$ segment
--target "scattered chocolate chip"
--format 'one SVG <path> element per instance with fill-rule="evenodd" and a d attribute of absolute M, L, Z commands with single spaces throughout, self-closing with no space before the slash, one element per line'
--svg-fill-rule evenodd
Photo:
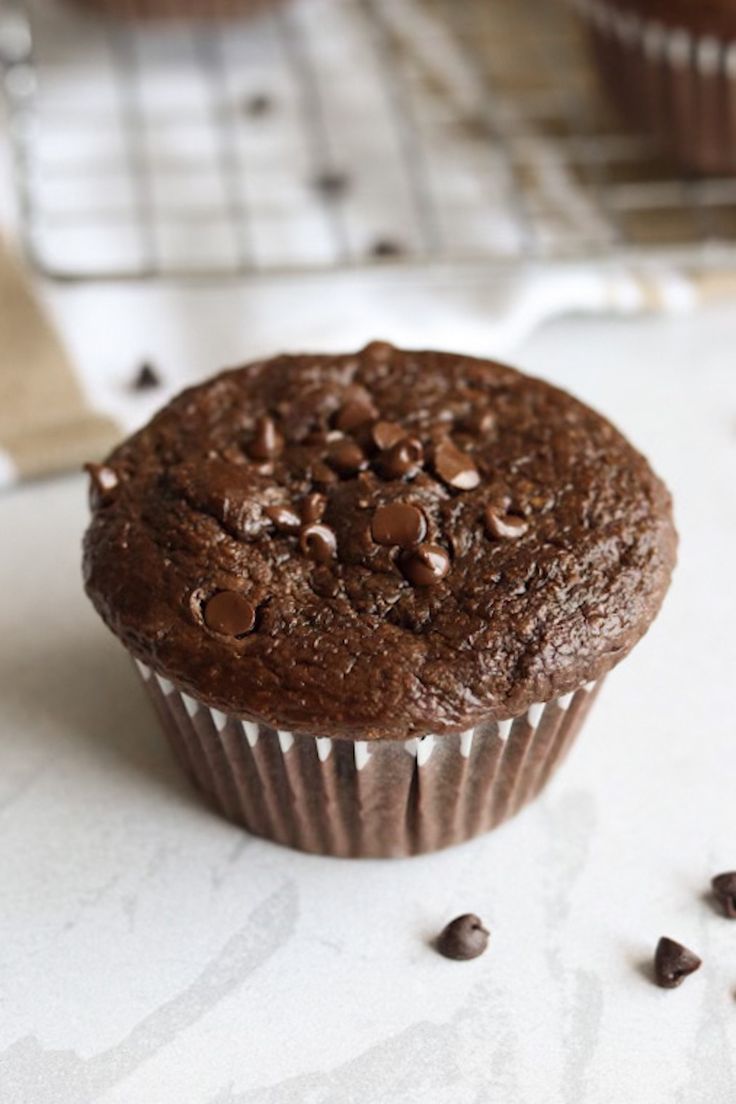
<path fill-rule="evenodd" d="M 320 521 L 324 514 L 326 507 L 327 501 L 324 495 L 315 492 L 307 495 L 301 503 L 301 516 L 304 523 L 308 524 Z"/>
<path fill-rule="evenodd" d="M 371 525 L 372 538 L 376 543 L 387 546 L 397 546 L 405 550 L 418 544 L 424 539 L 428 527 L 423 513 L 416 506 L 406 503 L 396 502 L 379 507 L 374 514 Z"/>
<path fill-rule="evenodd" d="M 370 253 L 373 257 L 380 258 L 387 258 L 401 256 L 404 252 L 403 246 L 397 241 L 387 238 L 378 238 L 372 245 L 370 249 Z"/>
<path fill-rule="evenodd" d="M 466 914 L 458 917 L 449 923 L 435 940 L 435 948 L 444 957 L 455 960 L 471 960 L 483 954 L 487 948 L 490 935 L 489 931 L 484 927 L 482 922 L 475 914 Z"/>
<path fill-rule="evenodd" d="M 462 421 L 461 425 L 464 430 L 477 436 L 486 436 L 494 430 L 496 423 L 496 418 L 494 413 L 491 409 L 482 407 L 475 407 Z"/>
<path fill-rule="evenodd" d="M 375 363 L 383 363 L 390 360 L 395 350 L 391 344 L 385 341 L 375 340 L 366 345 L 362 351 L 361 356 Z"/>
<path fill-rule="evenodd" d="M 446 551 L 437 545 L 429 544 L 423 544 L 402 560 L 402 569 L 407 579 L 414 585 L 423 587 L 436 585 L 447 575 L 450 569 L 450 560 Z"/>
<path fill-rule="evenodd" d="M 489 535 L 497 539 L 514 540 L 524 535 L 529 527 L 527 520 L 522 517 L 511 514 L 503 514 L 494 507 L 489 505 L 485 510 L 484 515 L 485 526 Z"/>
<path fill-rule="evenodd" d="M 325 197 L 331 199 L 339 199 L 349 190 L 350 180 L 348 174 L 339 170 L 326 170 L 315 178 L 314 183 L 315 188 Z"/>
<path fill-rule="evenodd" d="M 402 426 L 392 422 L 381 420 L 371 427 L 371 438 L 376 447 L 382 451 L 386 450 L 396 444 L 407 436 L 406 430 Z"/>
<path fill-rule="evenodd" d="M 303 528 L 300 535 L 300 547 L 303 553 L 319 563 L 327 562 L 335 557 L 337 545 L 335 534 L 328 526 L 317 523 L 313 523 Z"/>
<path fill-rule="evenodd" d="M 284 440 L 273 419 L 267 416 L 261 416 L 256 420 L 253 437 L 247 447 L 248 454 L 255 460 L 268 460 L 280 455 L 284 447 Z"/>
<path fill-rule="evenodd" d="M 658 943 L 655 954 L 654 965 L 655 979 L 658 986 L 665 988 L 674 988 L 680 985 L 683 980 L 701 966 L 702 960 L 693 952 L 681 944 L 666 937 L 661 937 Z"/>
<path fill-rule="evenodd" d="M 265 508 L 265 513 L 275 526 L 279 530 L 290 533 L 298 532 L 301 526 L 301 518 L 295 511 L 288 507 L 284 506 L 271 506 Z"/>
<path fill-rule="evenodd" d="M 382 454 L 380 462 L 382 472 L 388 479 L 399 479 L 404 477 L 416 475 L 421 468 L 424 460 L 424 451 L 421 443 L 416 437 L 405 437 Z"/>
<path fill-rule="evenodd" d="M 461 450 L 449 439 L 445 439 L 435 446 L 433 457 L 434 468 L 437 474 L 446 484 L 456 489 L 465 490 L 470 490 L 478 486 L 480 479 L 480 475 L 472 458 Z"/>
<path fill-rule="evenodd" d="M 261 117 L 269 113 L 273 107 L 273 100 L 267 93 L 255 93 L 244 100 L 243 105 L 243 109 L 246 114 L 252 117 Z"/>
<path fill-rule="evenodd" d="M 140 367 L 133 381 L 133 389 L 141 391 L 155 389 L 161 385 L 161 380 L 158 374 L 150 362 L 144 362 Z"/>
<path fill-rule="evenodd" d="M 356 474 L 367 466 L 367 460 L 363 451 L 357 443 L 349 439 L 343 438 L 333 442 L 330 446 L 328 454 L 328 462 L 341 476 L 348 477 Z"/>
<path fill-rule="evenodd" d="M 235 591 L 223 590 L 218 592 L 206 602 L 203 612 L 205 623 L 214 632 L 227 636 L 238 637 L 248 634 L 254 628 L 256 612 L 252 604 L 241 594 Z"/>
<path fill-rule="evenodd" d="M 114 469 L 107 465 L 92 463 L 84 464 L 84 469 L 90 476 L 89 498 L 91 506 L 96 507 L 111 502 L 119 483 L 118 476 Z"/>
<path fill-rule="evenodd" d="M 715 896 L 722 906 L 725 915 L 731 919 L 736 919 L 736 872 L 725 872 L 712 878 L 711 885 Z"/>
<path fill-rule="evenodd" d="M 378 416 L 378 412 L 370 400 L 353 400 L 345 403 L 337 413 L 334 424 L 337 429 L 343 432 L 350 432 L 374 420 Z"/>
<path fill-rule="evenodd" d="M 311 447 L 323 447 L 327 445 L 328 441 L 328 433 L 324 430 L 320 429 L 318 430 L 313 430 L 306 435 L 301 442 L 304 446 Z"/>
<path fill-rule="evenodd" d="M 311 466 L 311 478 L 317 483 L 323 485 L 329 485 L 336 482 L 338 477 L 335 471 L 321 460 L 317 460 Z"/>

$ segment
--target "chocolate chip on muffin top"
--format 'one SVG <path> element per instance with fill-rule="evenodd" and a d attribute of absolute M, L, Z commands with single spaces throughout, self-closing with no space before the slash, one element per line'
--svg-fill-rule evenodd
<path fill-rule="evenodd" d="M 674 560 L 675 538 L 667 492 L 644 460 L 607 421 L 565 393 L 499 364 L 450 354 L 405 352 L 378 341 L 353 356 L 285 356 L 234 369 L 183 393 L 105 461 L 105 490 L 93 498 L 93 518 L 85 539 L 85 585 L 99 612 L 134 654 L 209 705 L 291 731 L 361 739 L 397 738 L 465 729 L 481 719 L 509 717 L 605 673 L 644 633 L 660 605 Z"/>

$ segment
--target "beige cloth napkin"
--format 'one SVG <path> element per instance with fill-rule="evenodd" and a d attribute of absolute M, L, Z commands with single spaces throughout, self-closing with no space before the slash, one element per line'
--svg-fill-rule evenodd
<path fill-rule="evenodd" d="M 99 458 L 120 436 L 120 431 L 112 420 L 93 411 L 88 405 L 59 339 L 42 309 L 18 258 L 0 241 L 0 482 L 13 482 L 18 479 L 40 476 L 81 466 L 84 461 Z"/>

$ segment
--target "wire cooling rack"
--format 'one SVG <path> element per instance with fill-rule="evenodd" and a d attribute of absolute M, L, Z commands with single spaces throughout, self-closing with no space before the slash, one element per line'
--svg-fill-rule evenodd
<path fill-rule="evenodd" d="M 139 24 L 103 17 L 60 0 L 6 0 L 0 14 L 0 64 L 3 68 L 23 232 L 29 254 L 47 276 L 70 279 L 243 274 L 446 261 L 504 262 L 678 252 L 697 262 L 713 243 L 736 245 L 736 181 L 679 179 L 640 138 L 626 133 L 600 93 L 579 26 L 564 0 L 283 0 L 248 18 L 226 22 Z"/>

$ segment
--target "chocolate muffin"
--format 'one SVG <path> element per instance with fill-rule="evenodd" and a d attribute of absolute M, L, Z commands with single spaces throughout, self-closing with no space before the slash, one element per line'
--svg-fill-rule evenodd
<path fill-rule="evenodd" d="M 669 583 L 676 547 L 669 495 L 646 462 L 606 420 L 564 392 L 503 365 L 446 353 L 402 351 L 377 341 L 353 356 L 282 356 L 229 371 L 183 393 L 90 473 L 92 518 L 84 543 L 85 589 L 102 617 L 135 659 L 179 758 L 201 790 L 229 817 L 260 835 L 310 851 L 342 855 L 406 855 L 454 844 L 500 823 L 539 791 L 569 746 L 605 674 L 628 653 L 652 622 Z"/>
<path fill-rule="evenodd" d="M 591 38 L 602 76 L 611 94 L 631 124 L 652 134 L 663 148 L 685 168 L 701 173 L 732 174 L 736 169 L 736 4 L 731 0 L 576 0 L 576 4 L 590 29 Z"/>

